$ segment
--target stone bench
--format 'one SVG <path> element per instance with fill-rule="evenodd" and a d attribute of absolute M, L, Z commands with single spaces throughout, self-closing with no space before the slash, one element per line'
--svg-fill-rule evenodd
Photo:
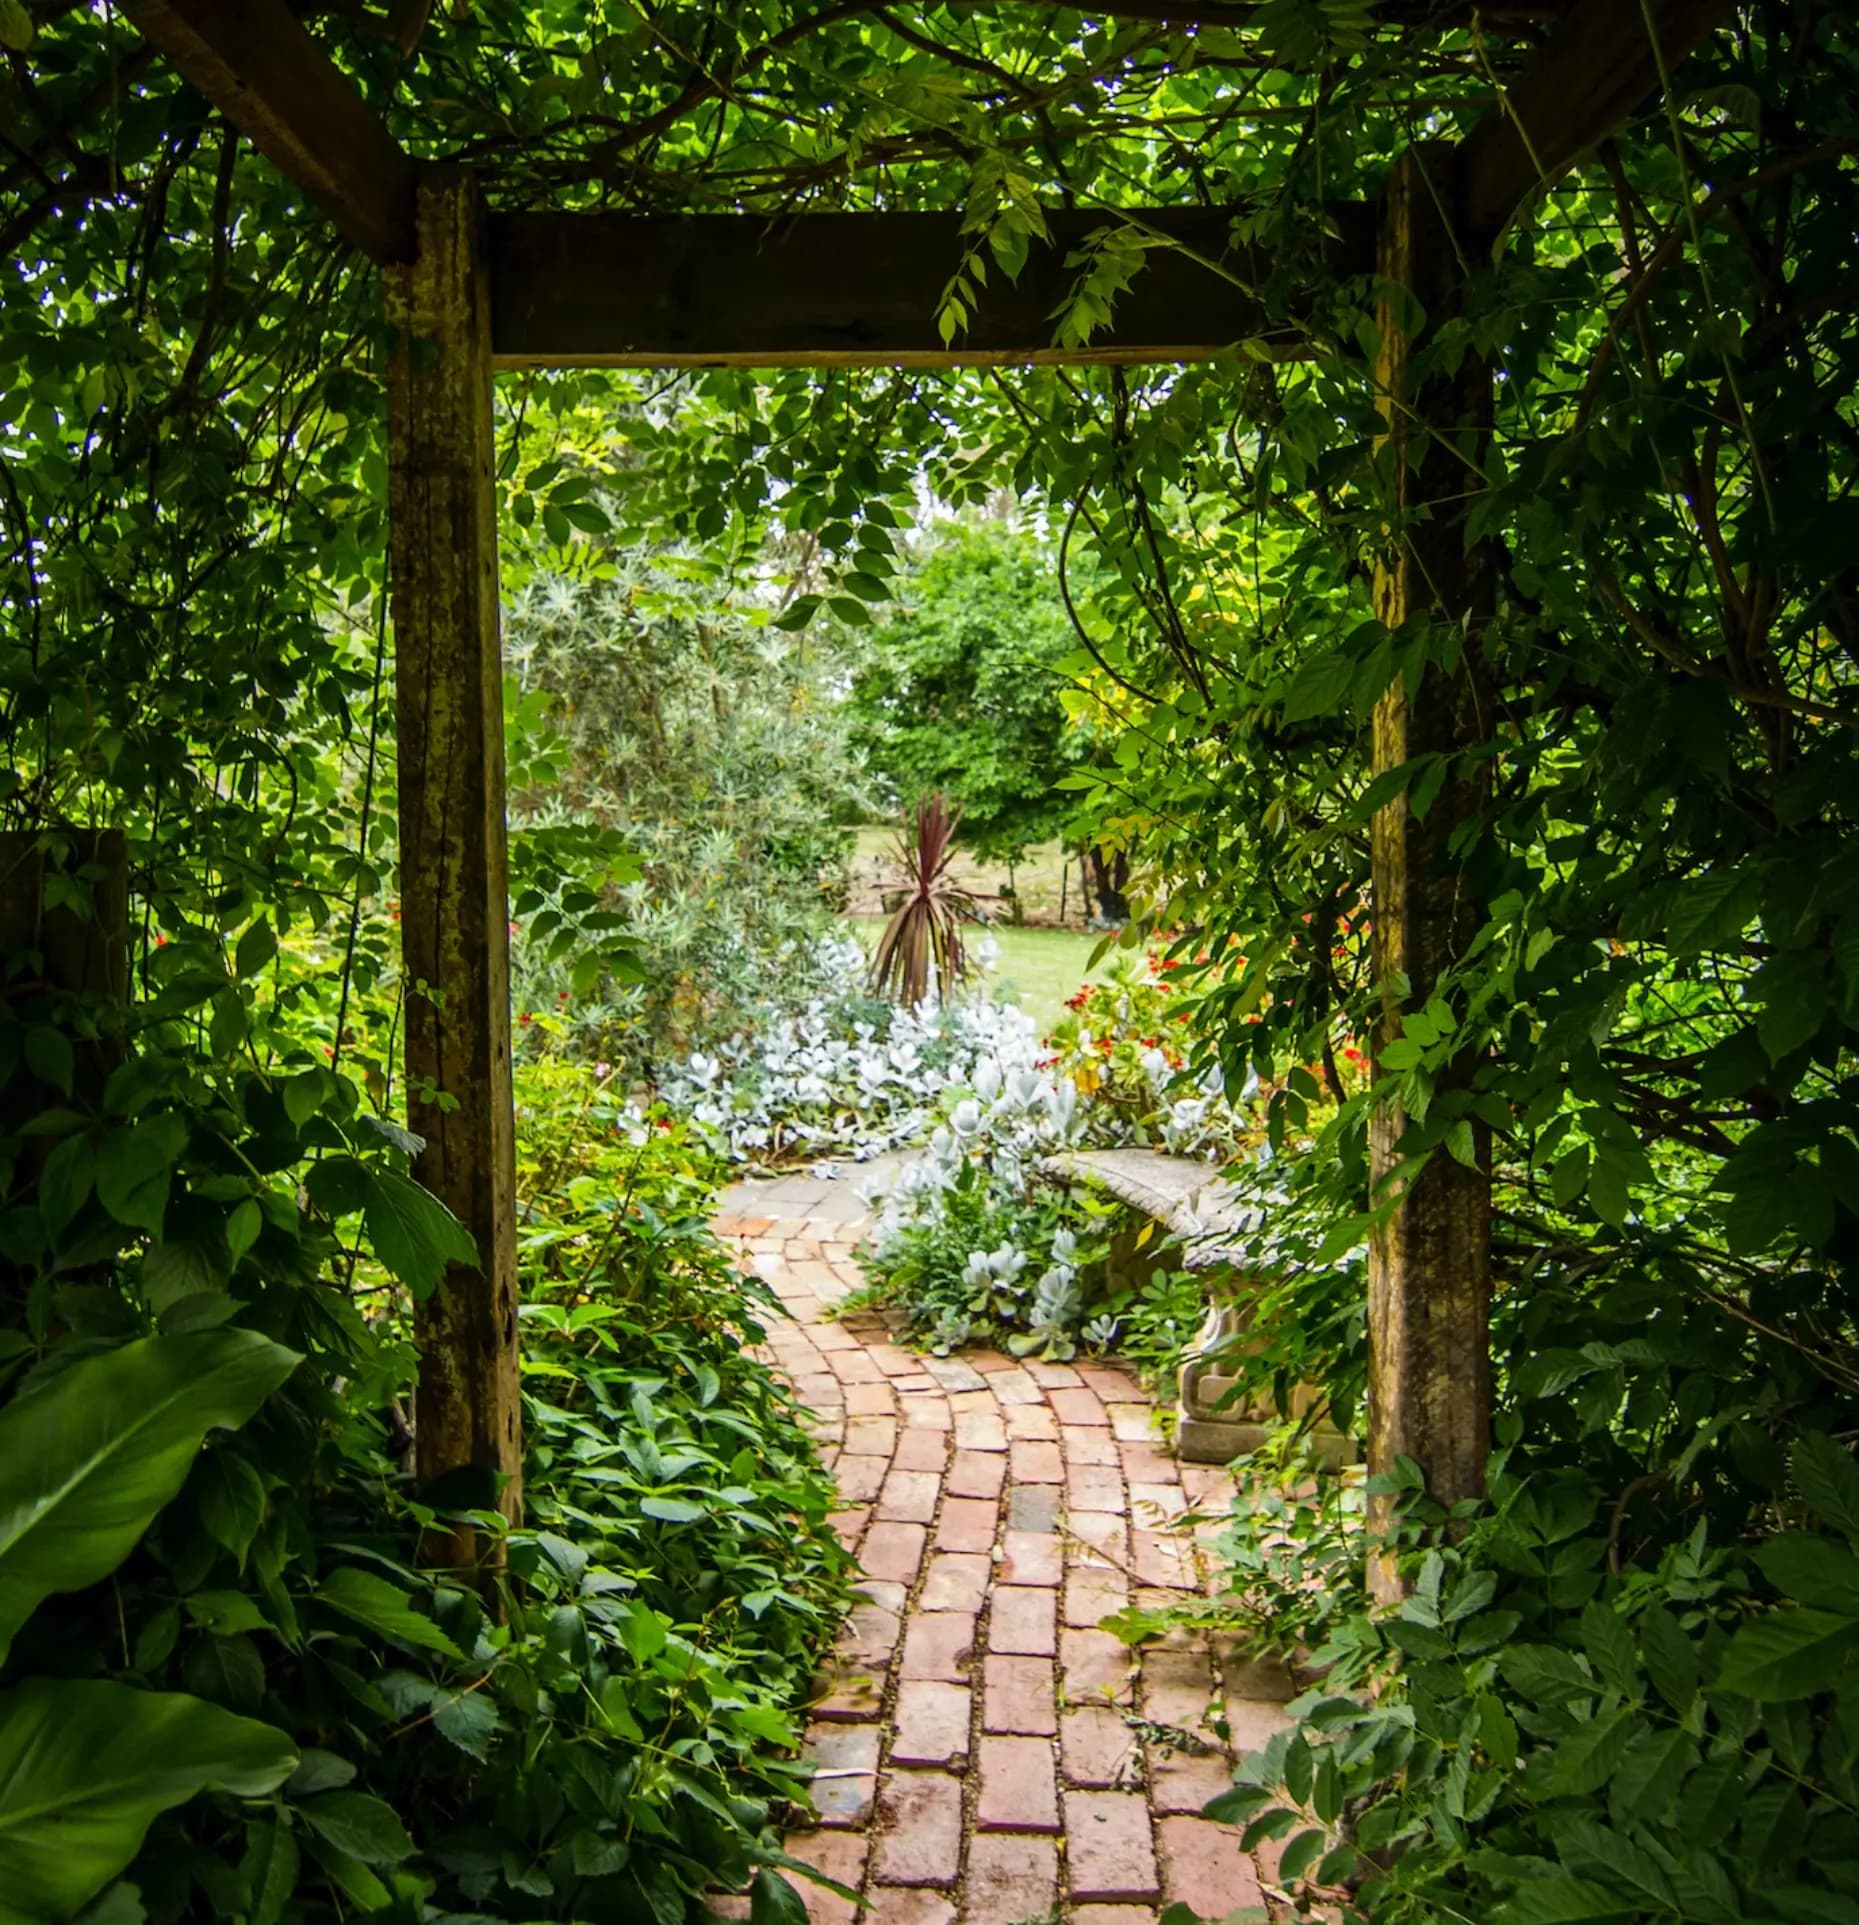
<path fill-rule="evenodd" d="M 1245 1262 L 1236 1238 L 1248 1215 L 1233 1185 L 1222 1179 L 1216 1167 L 1192 1159 L 1136 1148 L 1066 1152 L 1044 1159 L 1041 1170 L 1058 1184 L 1086 1186 L 1116 1198 L 1163 1231 L 1165 1244 L 1179 1247 L 1180 1267 L 1191 1275 Z M 1235 1290 L 1210 1297 L 1207 1316 L 1179 1369 L 1175 1435 L 1178 1455 L 1189 1461 L 1223 1464 L 1258 1450 L 1283 1415 L 1302 1420 L 1321 1400 L 1312 1386 L 1297 1386 L 1283 1412 L 1262 1398 L 1236 1395 L 1231 1361 L 1246 1345 L 1256 1310 L 1242 1279 Z M 1109 1269 L 1113 1287 L 1136 1287 L 1158 1266 L 1160 1251 L 1135 1228 L 1113 1239 Z M 1355 1461 L 1357 1444 L 1321 1415 L 1310 1428 L 1311 1453 L 1331 1466 Z"/>

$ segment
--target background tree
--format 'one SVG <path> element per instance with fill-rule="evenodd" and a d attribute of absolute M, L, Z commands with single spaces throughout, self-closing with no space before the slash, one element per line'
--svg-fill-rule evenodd
<path fill-rule="evenodd" d="M 961 837 L 984 857 L 1012 863 L 1029 847 L 1061 833 L 1070 808 L 1058 781 L 1085 753 L 1086 734 L 1069 721 L 1061 697 L 1069 678 L 1062 666 L 1078 646 L 1061 598 L 1053 547 L 1030 529 L 1011 520 L 987 519 L 936 525 L 916 566 L 906 576 L 892 617 L 870 632 L 848 702 L 853 739 L 894 801 L 907 806 L 937 790 L 959 805 Z"/>
<path fill-rule="evenodd" d="M 638 877 L 608 907 L 622 910 L 639 954 L 636 982 L 573 981 L 574 991 L 599 991 L 572 1014 L 587 1047 L 639 1066 L 733 1032 L 759 1000 L 808 992 L 817 940 L 844 904 L 852 835 L 843 825 L 865 800 L 843 709 L 846 631 L 828 622 L 799 634 L 769 623 L 770 600 L 711 560 L 672 546 L 626 546 L 597 535 L 530 575 L 509 607 L 508 659 L 527 700 L 541 704 L 566 743 L 566 758 L 519 798 L 527 824 L 594 822 L 620 832 L 638 859 Z M 545 966 L 518 993 L 546 1008 L 560 995 Z"/>

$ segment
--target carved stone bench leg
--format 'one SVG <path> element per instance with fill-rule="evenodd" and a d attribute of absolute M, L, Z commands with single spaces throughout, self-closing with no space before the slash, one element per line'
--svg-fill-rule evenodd
<path fill-rule="evenodd" d="M 1237 1381 L 1231 1365 L 1246 1346 L 1251 1320 L 1251 1306 L 1241 1301 L 1210 1305 L 1207 1318 L 1179 1371 L 1176 1440 L 1177 1455 L 1185 1461 L 1224 1464 L 1261 1449 L 1280 1413 L 1257 1397 L 1236 1396 L 1227 1401 Z M 1330 1469 L 1356 1461 L 1357 1444 L 1324 1419 L 1314 1427 L 1307 1442 L 1310 1454 Z M 1317 1394 L 1306 1385 L 1293 1391 L 1290 1415 L 1301 1418 L 1311 1407 Z"/>
<path fill-rule="evenodd" d="M 1237 1398 L 1222 1404 L 1236 1382 L 1229 1365 L 1245 1336 L 1248 1322 L 1246 1311 L 1238 1304 L 1211 1305 L 1204 1323 L 1179 1371 L 1176 1440 L 1177 1454 L 1186 1461 L 1223 1464 L 1259 1449 L 1267 1437 L 1267 1415 L 1252 1399 Z"/>

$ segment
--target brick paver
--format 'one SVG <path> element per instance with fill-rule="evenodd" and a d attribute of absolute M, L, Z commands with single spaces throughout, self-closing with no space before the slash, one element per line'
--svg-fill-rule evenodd
<path fill-rule="evenodd" d="M 816 1691 L 806 1735 L 815 1815 L 786 1848 L 865 1899 L 863 1913 L 818 1886 L 798 1885 L 815 1925 L 1022 1925 L 1149 1925 L 1178 1900 L 1205 1909 L 1275 1902 L 1272 1858 L 1242 1851 L 1238 1833 L 1199 1815 L 1231 1777 L 1222 1731 L 1238 1749 L 1258 1747 L 1285 1723 L 1286 1673 L 1178 1642 L 1140 1656 L 1097 1627 L 1136 1593 L 1196 1589 L 1205 1579 L 1202 1544 L 1174 1521 L 1189 1506 L 1220 1508 L 1231 1482 L 1222 1471 L 1175 1462 L 1133 1377 L 1091 1361 L 1067 1366 L 977 1350 L 946 1359 L 914 1355 L 882 1314 L 831 1315 L 859 1284 L 854 1252 L 865 1212 L 850 1183 L 811 1174 L 738 1187 L 716 1225 L 791 1312 L 759 1352 L 793 1385 L 842 1492 L 833 1525 L 861 1563 L 861 1595 Z M 744 1900 L 715 1900 L 718 1918 L 746 1918 Z"/>

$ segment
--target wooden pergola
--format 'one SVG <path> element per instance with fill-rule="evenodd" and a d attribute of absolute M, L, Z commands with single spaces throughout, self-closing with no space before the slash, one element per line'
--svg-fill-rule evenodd
<path fill-rule="evenodd" d="M 397 344 L 390 380 L 390 563 L 397 674 L 408 1122 L 426 1143 L 417 1174 L 476 1235 L 482 1270 L 456 1269 L 418 1310 L 417 1478 L 422 1486 L 466 1465 L 501 1473 L 509 1516 L 521 1514 L 521 1467 L 506 841 L 491 384 L 499 369 L 554 367 L 956 366 L 1188 362 L 1258 337 L 1268 323 L 1244 287 L 1265 277 L 1218 208 L 1060 214 L 1014 284 L 995 284 L 964 337 L 945 345 L 935 325 L 940 292 L 962 245 L 957 214 L 881 213 L 674 217 L 490 211 L 472 172 L 420 163 L 406 153 L 283 0 L 124 0 L 146 39 L 379 264 Z M 1433 326 L 1453 311 L 1466 258 L 1498 248 L 1517 207 L 1643 103 L 1728 12 L 1727 0 L 1544 0 L 1551 29 L 1520 76 L 1462 143 L 1412 148 L 1393 166 L 1379 201 L 1335 209 L 1334 266 L 1381 277 L 1415 296 Z M 1482 1491 L 1489 1429 L 1490 1186 L 1488 1145 L 1474 1167 L 1435 1158 L 1405 1190 L 1370 1251 L 1370 1469 L 1412 1457 L 1447 1505 Z M 1489 370 L 1472 359 L 1450 380 L 1417 381 L 1392 302 L 1383 302 L 1376 386 L 1397 465 L 1402 536 L 1376 570 L 1376 612 L 1391 629 L 1421 610 L 1459 621 L 1493 603 L 1492 570 L 1465 542 L 1466 490 L 1493 412 Z M 1451 833 L 1481 802 L 1476 778 L 1448 786 L 1422 821 L 1398 797 L 1374 819 L 1372 865 L 1377 980 L 1406 976 L 1416 1006 L 1464 948 L 1468 912 L 1444 858 Z M 1071 282 L 1065 259 L 1087 232 L 1121 218 L 1184 245 L 1155 250 L 1102 340 L 1078 351 L 1052 347 L 1049 317 Z M 1471 659 L 1455 672 L 1431 668 L 1412 698 L 1398 681 L 1373 718 L 1376 772 L 1479 741 L 1480 670 Z M 1241 24 L 1249 6 L 1110 2 L 1100 14 Z M 1376 1180 L 1397 1171 L 1404 1116 L 1388 1105 L 1371 1134 Z M 1425 438 L 1452 440 L 1470 460 L 1417 466 L 1407 455 Z"/>

